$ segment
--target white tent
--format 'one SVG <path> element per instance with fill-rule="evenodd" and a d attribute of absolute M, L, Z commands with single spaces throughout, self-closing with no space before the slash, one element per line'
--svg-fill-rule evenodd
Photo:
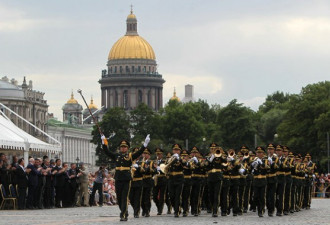
<path fill-rule="evenodd" d="M 24 157 L 27 161 L 29 150 L 50 153 L 58 154 L 62 151 L 60 145 L 49 144 L 38 139 L 27 133 L 16 126 L 13 122 L 6 118 L 2 115 L 0 115 L 0 149 L 16 150 L 20 150 L 24 152 Z"/>

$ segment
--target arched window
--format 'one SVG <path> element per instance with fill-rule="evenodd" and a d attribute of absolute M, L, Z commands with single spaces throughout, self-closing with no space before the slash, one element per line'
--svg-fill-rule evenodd
<path fill-rule="evenodd" d="M 128 109 L 128 92 L 126 89 L 123 93 L 123 105 L 124 109 Z"/>
<path fill-rule="evenodd" d="M 121 65 L 120 68 L 120 73 L 122 73 L 123 69 Z"/>
<path fill-rule="evenodd" d="M 138 93 L 138 102 L 139 104 L 142 103 L 143 99 L 143 95 L 141 90 L 139 90 Z"/>
<path fill-rule="evenodd" d="M 138 66 L 138 72 L 141 72 L 141 66 Z"/>
<path fill-rule="evenodd" d="M 114 73 L 117 73 L 117 66 L 115 66 L 114 71 Z"/>
<path fill-rule="evenodd" d="M 133 74 L 135 70 L 134 66 L 133 65 L 131 68 L 132 72 Z"/>
<path fill-rule="evenodd" d="M 110 67 L 110 73 L 112 73 L 112 67 Z"/>

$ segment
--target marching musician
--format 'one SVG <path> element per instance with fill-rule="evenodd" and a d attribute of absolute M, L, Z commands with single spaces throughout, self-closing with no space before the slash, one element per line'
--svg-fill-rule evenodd
<path fill-rule="evenodd" d="M 229 202 L 229 197 L 230 181 L 231 183 L 230 176 L 230 172 L 231 168 L 230 165 L 227 161 L 227 152 L 225 151 L 223 151 L 222 156 L 223 161 L 225 162 L 223 165 L 223 178 L 221 192 L 220 198 L 221 212 L 221 216 L 227 216 L 228 212 Z"/>
<path fill-rule="evenodd" d="M 285 175 L 287 164 L 287 160 L 283 154 L 283 149 L 282 145 L 277 145 L 276 148 L 276 153 L 279 158 L 279 168 L 277 172 L 277 182 L 276 201 L 276 205 L 277 211 L 276 216 L 281 216 L 283 215 L 284 205 L 284 197 L 286 180 Z"/>
<path fill-rule="evenodd" d="M 172 147 L 172 152 L 173 154 L 171 158 L 168 162 L 166 166 L 165 173 L 169 173 L 169 181 L 168 185 L 170 197 L 171 204 L 174 210 L 174 215 L 175 217 L 179 217 L 181 202 L 182 191 L 184 182 L 184 177 L 183 172 L 184 166 L 186 163 L 185 159 L 180 158 L 181 149 L 182 149 L 180 145 L 175 143 Z"/>
<path fill-rule="evenodd" d="M 240 170 L 239 168 L 240 175 L 238 193 L 238 215 L 243 215 L 243 206 L 245 189 L 247 184 L 246 179 L 247 169 L 247 164 L 248 164 L 242 152 L 240 150 L 237 155 L 238 159 L 240 163 Z"/>
<path fill-rule="evenodd" d="M 156 154 L 157 159 L 156 160 L 158 168 L 158 172 L 159 174 L 155 176 L 155 185 L 153 189 L 153 200 L 157 208 L 157 215 L 161 215 L 162 214 L 165 200 L 165 193 L 167 185 L 167 179 L 165 175 L 165 173 L 160 170 L 160 165 L 165 164 L 166 162 L 163 158 L 163 150 L 160 148 L 156 148 L 155 152 Z"/>
<path fill-rule="evenodd" d="M 268 216 L 272 217 L 274 213 L 275 209 L 276 196 L 277 180 L 278 160 L 278 156 L 274 153 L 275 149 L 275 145 L 271 143 L 267 145 L 268 158 L 269 162 L 271 162 L 270 168 L 267 175 L 267 188 L 266 201 L 268 213 Z"/>
<path fill-rule="evenodd" d="M 256 203 L 259 217 L 263 217 L 264 212 L 265 208 L 266 194 L 267 178 L 266 180 L 267 171 L 269 168 L 268 160 L 263 147 L 259 146 L 256 149 L 256 156 L 257 156 L 251 165 L 253 169 L 254 183 L 254 199 Z"/>
<path fill-rule="evenodd" d="M 127 207 L 128 201 L 128 196 L 130 188 L 132 176 L 131 175 L 131 170 L 132 162 L 140 156 L 143 152 L 147 146 L 150 141 L 150 137 L 148 134 L 143 144 L 138 151 L 132 154 L 128 152 L 130 145 L 127 140 L 121 140 L 119 147 L 119 153 L 116 153 L 108 149 L 107 140 L 103 134 L 101 137 L 104 152 L 108 156 L 114 161 L 116 165 L 115 172 L 115 181 L 116 179 L 115 185 L 117 200 L 120 210 L 120 221 L 128 221 L 128 214 Z"/>
<path fill-rule="evenodd" d="M 133 209 L 134 213 L 134 218 L 139 218 L 140 211 L 141 205 L 142 192 L 143 184 L 143 175 L 144 171 L 142 167 L 141 166 L 142 161 L 140 160 L 141 156 L 139 156 L 135 161 L 134 159 L 131 170 L 132 178 L 131 186 L 129 195 L 130 203 Z M 139 151 L 139 148 L 134 148 L 132 152 L 132 154 L 133 154 Z"/>
<path fill-rule="evenodd" d="M 316 167 L 315 163 L 312 162 L 311 157 L 309 153 L 307 153 L 306 156 L 308 162 L 307 163 L 307 174 L 305 182 L 306 182 L 305 184 L 304 197 L 303 208 L 308 209 L 310 209 L 312 196 L 313 177 L 314 171 L 316 168 Z"/>
<path fill-rule="evenodd" d="M 141 203 L 142 211 L 142 216 L 149 217 L 150 217 L 151 203 L 151 195 L 154 184 L 154 181 L 152 177 L 157 173 L 158 173 L 154 163 L 153 160 L 150 160 L 151 151 L 147 148 L 146 147 L 143 153 L 143 160 L 141 166 L 142 167 L 144 171 L 143 178 L 143 182 L 142 201 L 142 205 Z"/>
<path fill-rule="evenodd" d="M 213 218 L 218 216 L 218 211 L 220 200 L 220 196 L 222 184 L 223 175 L 222 174 L 222 170 L 227 167 L 226 160 L 222 158 L 223 149 L 218 146 L 213 149 L 213 152 L 211 152 L 211 156 L 207 158 L 205 164 L 208 171 L 208 191 L 209 199 L 212 210 L 212 214 Z"/>
<path fill-rule="evenodd" d="M 228 156 L 227 158 L 228 162 L 232 168 L 231 171 L 230 175 L 231 183 L 229 195 L 230 196 L 229 205 L 229 210 L 228 214 L 230 214 L 230 209 L 232 209 L 233 215 L 233 216 L 237 216 L 239 211 L 238 197 L 238 193 L 240 174 L 239 169 L 240 171 L 241 166 L 240 162 L 235 153 L 235 150 L 233 149 L 229 149 L 228 152 Z"/>
<path fill-rule="evenodd" d="M 195 216 L 198 216 L 199 212 L 199 208 L 201 200 L 201 186 L 203 179 L 203 173 L 202 169 L 201 160 L 198 160 L 198 162 L 192 169 L 191 167 L 192 172 L 191 177 L 191 195 L 190 199 L 191 209 L 191 214 Z M 198 157 L 199 153 L 199 149 L 195 146 L 191 149 L 191 157 Z"/>
<path fill-rule="evenodd" d="M 187 217 L 189 210 L 189 202 L 191 191 L 191 177 L 192 171 L 191 173 L 191 168 L 193 168 L 195 163 L 198 163 L 198 161 L 196 157 L 194 157 L 190 159 L 189 157 L 189 153 L 187 150 L 183 150 L 181 153 L 181 157 L 186 161 L 187 161 L 186 166 L 185 164 L 183 170 L 184 178 L 184 182 L 182 196 L 182 201 L 183 217 Z"/>
<path fill-rule="evenodd" d="M 165 174 L 166 178 L 166 182 L 165 197 L 165 203 L 167 207 L 167 214 L 171 214 L 172 208 L 170 197 L 168 185 L 169 181 L 169 174 Z M 168 152 L 166 156 L 165 165 L 168 164 L 168 163 L 172 156 L 171 152 Z"/>
<path fill-rule="evenodd" d="M 289 158 L 289 149 L 288 147 L 284 145 L 283 148 L 283 155 L 287 160 L 287 164 L 285 170 L 285 177 L 286 181 L 284 199 L 284 207 L 283 211 L 284 215 L 289 215 L 290 211 L 291 195 L 292 180 L 291 171 L 293 159 L 291 156 Z"/>
<path fill-rule="evenodd" d="M 251 162 L 249 153 L 249 149 L 247 146 L 243 145 L 240 150 L 244 156 L 243 157 L 243 164 L 246 170 L 246 176 L 245 174 L 246 179 L 245 180 L 246 184 L 244 192 L 243 203 L 243 213 L 247 213 L 250 199 L 251 191 L 252 178 L 251 169 Z"/>

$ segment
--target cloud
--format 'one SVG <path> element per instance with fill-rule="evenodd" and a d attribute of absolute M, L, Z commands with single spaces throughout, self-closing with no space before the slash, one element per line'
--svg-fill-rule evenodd
<path fill-rule="evenodd" d="M 195 76 L 182 75 L 174 74 L 166 74 L 162 76 L 166 81 L 163 88 L 163 95 L 164 97 L 163 102 L 166 103 L 173 95 L 174 87 L 176 88 L 177 96 L 181 99 L 183 99 L 185 90 L 184 87 L 187 83 L 194 86 L 194 95 L 195 99 L 201 98 L 202 100 L 206 93 L 211 96 L 211 95 L 216 96 L 222 90 L 223 84 L 220 78 L 214 75 L 210 74 L 200 73 L 196 73 Z"/>
<path fill-rule="evenodd" d="M 266 97 L 259 97 L 261 96 L 257 97 L 259 96 L 248 99 L 238 99 L 239 104 L 240 103 L 242 103 L 246 106 L 249 107 L 255 111 L 257 111 L 260 105 L 265 101 Z"/>

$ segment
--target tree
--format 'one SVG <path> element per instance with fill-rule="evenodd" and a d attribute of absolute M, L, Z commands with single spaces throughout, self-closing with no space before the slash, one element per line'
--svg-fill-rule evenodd
<path fill-rule="evenodd" d="M 304 87 L 299 95 L 293 95 L 289 101 L 288 112 L 285 114 L 283 122 L 279 125 L 278 130 L 279 138 L 282 143 L 292 147 L 293 151 L 304 154 L 308 152 L 318 161 L 322 158 L 326 157 L 326 134 L 330 129 L 330 84 L 329 80 L 324 82 L 320 82 L 316 84 L 311 84 Z"/>
<path fill-rule="evenodd" d="M 250 146 L 252 146 L 254 142 L 254 135 L 256 132 L 254 119 L 255 115 L 255 112 L 249 108 L 245 107 L 242 103 L 237 103 L 237 99 L 233 99 L 227 106 L 222 108 L 219 112 L 217 116 L 217 123 L 219 126 L 219 135 L 223 141 L 220 143 L 223 147 L 230 148 L 239 148 L 243 144 Z"/>
<path fill-rule="evenodd" d="M 126 139 L 126 140 L 130 141 L 130 125 L 129 118 L 123 108 L 116 107 L 114 108 L 110 108 L 103 117 L 102 121 L 99 124 L 103 133 L 106 137 L 111 137 L 111 134 L 115 133 L 114 137 L 110 138 L 109 143 L 109 147 L 111 151 L 116 151 L 118 145 L 122 139 Z M 92 142 L 97 145 L 96 152 L 98 159 L 96 163 L 97 165 L 104 164 L 108 164 L 108 157 L 104 153 L 102 148 L 101 139 L 99 132 L 95 125 L 92 132 L 93 137 Z"/>

